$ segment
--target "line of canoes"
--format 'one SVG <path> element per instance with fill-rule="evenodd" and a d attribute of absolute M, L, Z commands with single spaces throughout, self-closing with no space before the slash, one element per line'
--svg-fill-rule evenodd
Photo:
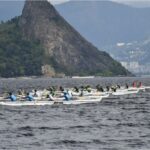
<path fill-rule="evenodd" d="M 26 98 L 26 95 L 20 91 L 17 96 L 17 100 L 15 101 L 11 101 L 5 96 L 1 96 L 0 99 L 0 105 L 13 106 L 32 106 L 37 105 L 41 106 L 46 105 L 63 104 L 67 105 L 72 104 L 76 104 L 95 103 L 100 102 L 102 99 L 107 98 L 112 95 L 115 96 L 119 96 L 132 94 L 136 94 L 140 91 L 143 91 L 147 89 L 150 89 L 150 87 L 142 86 L 140 87 L 129 87 L 127 88 L 123 87 L 119 87 L 114 90 L 113 88 L 109 89 L 109 91 L 106 87 L 106 89 L 98 88 L 94 89 L 89 87 L 85 89 L 85 88 L 82 87 L 78 89 L 75 87 L 76 88 L 65 89 L 61 87 L 60 90 L 49 89 L 41 90 L 34 90 L 31 92 L 29 93 L 33 96 L 33 100 L 32 101 L 28 101 Z M 64 93 L 72 94 L 70 99 L 66 99 L 64 96 Z"/>

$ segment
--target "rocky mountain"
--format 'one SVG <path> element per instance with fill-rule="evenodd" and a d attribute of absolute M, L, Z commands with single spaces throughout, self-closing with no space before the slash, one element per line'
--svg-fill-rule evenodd
<path fill-rule="evenodd" d="M 100 48 L 104 46 L 113 45 L 120 42 L 124 42 L 126 43 L 134 41 L 141 41 L 146 38 L 149 37 L 150 33 L 150 22 L 148 18 L 149 18 L 150 14 L 150 8 L 136 8 L 121 4 L 122 3 L 117 3 L 109 1 L 71 1 L 66 3 L 62 4 L 56 6 L 57 9 L 64 18 L 76 29 L 85 37 L 95 45 Z"/>
<path fill-rule="evenodd" d="M 3 44 L 1 47 L 1 51 L 2 51 L 5 56 L 5 50 L 9 44 L 9 40 L 13 44 L 15 43 L 14 48 L 9 48 L 7 49 L 7 53 L 11 52 L 11 59 L 12 57 L 19 61 L 21 61 L 22 66 L 21 67 L 25 75 L 29 74 L 40 74 L 39 71 L 41 67 L 41 74 L 53 76 L 60 74 L 71 75 L 103 75 L 107 76 L 114 75 L 129 75 L 130 73 L 114 60 L 105 52 L 100 51 L 90 43 L 87 41 L 75 30 L 64 20 L 50 3 L 45 0 L 41 1 L 30 1 L 26 0 L 24 8 L 22 14 L 19 18 L 13 20 L 6 23 L 3 23 L 0 27 L 0 35 L 5 33 L 7 40 L 7 45 Z M 23 47 L 20 53 L 24 53 L 23 49 L 25 49 L 29 57 L 28 67 L 22 62 L 28 60 L 28 57 L 24 58 L 24 56 L 19 54 L 19 60 L 18 60 L 18 56 L 19 50 L 15 53 L 12 53 L 17 44 L 19 39 L 25 43 L 19 45 L 20 50 L 22 45 Z M 7 24 L 8 28 L 6 34 L 4 28 Z M 7 64 L 3 64 L 3 70 L 6 69 Z M 31 66 L 36 66 L 33 70 L 29 70 Z M 18 70 L 17 74 L 18 76 L 20 72 Z M 31 46 L 28 47 L 29 41 Z M 35 71 L 37 66 L 37 69 L 38 72 Z M 14 71 L 10 69 L 12 73 Z M 37 45 L 37 50 L 35 49 Z M 11 31 L 8 30 L 11 28 Z M 14 76 L 16 75 L 14 72 Z"/>
<path fill-rule="evenodd" d="M 57 72 L 64 72 L 69 75 L 88 74 L 102 74 L 106 72 L 111 72 L 109 73 L 115 74 L 117 71 L 114 66 L 120 67 L 119 72 L 122 70 L 123 72 L 126 71 L 122 69 L 120 65 L 111 58 L 107 53 L 98 51 L 98 49 L 88 42 L 76 31 L 62 18 L 50 3 L 46 1 L 40 1 L 36 2 L 32 1 L 26 1 L 20 21 L 20 25 L 23 33 L 25 37 L 30 40 L 38 40 L 44 46 L 48 58 L 45 63 L 49 64 L 50 62 L 52 68 Z"/>

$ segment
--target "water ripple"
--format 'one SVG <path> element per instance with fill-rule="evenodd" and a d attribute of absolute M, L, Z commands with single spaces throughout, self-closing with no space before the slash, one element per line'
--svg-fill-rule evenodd
<path fill-rule="evenodd" d="M 64 106 L 65 105 L 34 107 L 6 107 L 0 106 L 0 149 L 5 150 L 35 150 L 40 150 L 42 149 L 47 150 L 52 149 L 57 150 L 61 149 L 62 150 L 110 150 L 150 150 L 150 95 L 149 90 L 146 91 L 136 95 L 132 95 L 119 97 L 112 96 L 104 100 L 98 104 L 91 104 Z M 100 78 L 88 80 L 56 79 L 51 79 L 48 78 L 44 79 L 22 80 L 2 80 L 0 83 L 0 90 L 1 92 L 4 86 L 16 90 L 16 87 L 24 87 L 27 89 L 34 87 L 47 87 L 50 85 L 66 85 L 71 86 L 85 84 L 90 84 L 94 86 L 98 83 L 105 85 L 109 83 L 116 83 L 125 84 L 125 82 L 131 82 L 135 80 L 134 78 Z M 146 78 L 136 78 L 137 79 L 150 86 L 150 80 Z"/>

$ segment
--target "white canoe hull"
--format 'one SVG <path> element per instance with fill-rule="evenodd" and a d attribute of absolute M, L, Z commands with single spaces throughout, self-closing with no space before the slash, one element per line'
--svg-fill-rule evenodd
<path fill-rule="evenodd" d="M 71 104 L 77 105 L 82 104 L 95 103 L 100 102 L 102 100 L 101 96 L 100 98 L 94 99 L 85 99 L 77 100 L 63 101 L 63 104 L 68 105 L 73 105 Z"/>
<path fill-rule="evenodd" d="M 145 86 L 143 87 L 147 90 L 150 89 L 150 86 Z"/>
<path fill-rule="evenodd" d="M 131 87 L 127 90 L 131 91 L 129 90 L 136 90 L 143 91 L 147 88 L 143 86 L 144 87 Z"/>
<path fill-rule="evenodd" d="M 49 105 L 60 104 L 69 105 L 76 104 L 74 105 L 89 103 L 93 103 L 100 102 L 102 99 L 102 97 L 100 97 L 96 99 L 85 99 L 71 100 L 67 101 L 63 100 L 62 102 L 62 100 L 54 101 L 17 101 L 13 102 L 9 101 L 3 102 L 5 101 L 1 102 L 0 101 L 0 105 L 9 106 L 42 106 Z"/>
<path fill-rule="evenodd" d="M 13 102 L 0 102 L 0 105 L 11 106 L 43 106 L 48 105 L 52 105 L 55 103 L 52 101 L 40 101 L 42 102 L 38 101 L 17 101 Z"/>
<path fill-rule="evenodd" d="M 88 96 L 88 98 L 93 99 L 106 98 L 108 98 L 110 94 L 105 94 L 107 95 L 99 96 Z"/>
<path fill-rule="evenodd" d="M 136 94 L 140 91 L 138 90 L 133 90 L 129 89 L 131 90 L 123 90 L 117 91 L 112 93 L 112 95 L 117 96 L 125 95 Z"/>

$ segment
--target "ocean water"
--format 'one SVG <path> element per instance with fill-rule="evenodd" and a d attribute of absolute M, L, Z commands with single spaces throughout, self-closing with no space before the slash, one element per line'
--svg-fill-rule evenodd
<path fill-rule="evenodd" d="M 136 94 L 117 97 L 113 96 L 103 100 L 99 103 L 76 105 L 64 105 L 44 106 L 16 107 L 0 106 L 0 150 L 150 150 L 150 91 L 147 91 Z M 123 85 L 126 83 L 130 84 L 134 81 L 142 81 L 146 85 L 150 85 L 150 78 L 108 78 L 82 79 L 60 79 L 43 78 L 39 79 L 0 79 L 0 92 L 8 90 L 14 91 L 20 88 L 30 89 L 33 88 L 42 88 L 54 85 L 69 87 L 76 85 L 89 84 L 94 86 L 98 83 L 102 85 L 119 84 Z"/>

